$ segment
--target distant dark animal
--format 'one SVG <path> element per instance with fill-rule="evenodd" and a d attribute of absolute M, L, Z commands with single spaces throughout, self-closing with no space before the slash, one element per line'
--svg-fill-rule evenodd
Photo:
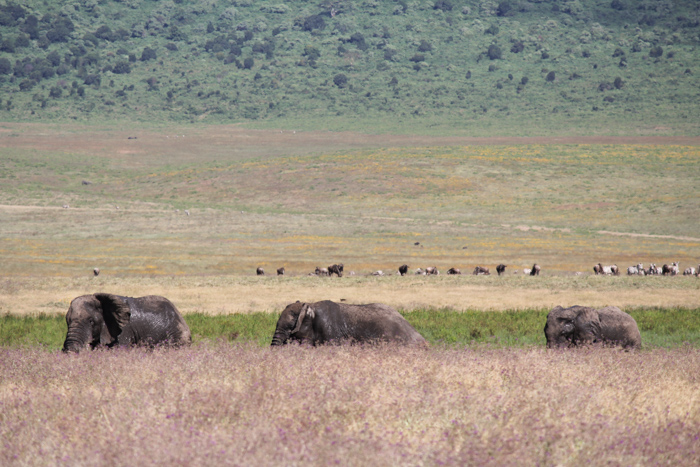
<path fill-rule="evenodd" d="M 393 342 L 410 345 L 427 345 L 425 339 L 394 309 L 386 305 L 380 304 L 355 305 L 325 301 L 310 303 L 302 303 L 298 301 L 287 306 L 281 314 L 277 324 L 271 345 L 275 346 L 287 344 L 290 340 L 315 345 L 330 343 L 338 344 L 353 343 Z"/>
<path fill-rule="evenodd" d="M 134 136 L 130 136 L 129 135 L 128 140 L 134 140 L 138 138 Z"/>
<path fill-rule="evenodd" d="M 595 265 L 594 265 L 593 269 L 596 276 L 597 275 L 603 274 L 603 266 L 599 263 Z"/>
<path fill-rule="evenodd" d="M 557 305 L 548 315 L 544 331 L 548 348 L 567 347 L 590 344 L 609 345 L 617 345 L 627 348 L 641 348 L 641 336 L 635 320 L 628 314 L 613 306 L 596 309 L 588 307 L 578 306 L 566 308 Z"/>
<path fill-rule="evenodd" d="M 98 276 L 100 272 L 100 269 L 98 268 L 94 268 L 93 271 L 94 276 Z"/>
<path fill-rule="evenodd" d="M 416 242 L 415 241 L 414 246 L 419 246 L 420 244 L 420 242 Z"/>
<path fill-rule="evenodd" d="M 473 275 L 490 275 L 490 271 L 489 268 L 486 267 L 476 266 L 473 272 Z"/>
<path fill-rule="evenodd" d="M 499 264 L 496 269 L 499 276 L 503 274 L 504 273 L 507 266 L 503 264 Z"/>
<path fill-rule="evenodd" d="M 260 275 L 265 275 L 264 270 L 262 267 L 258 267 L 256 270 L 256 275 L 262 276 Z"/>
<path fill-rule="evenodd" d="M 407 274 L 409 266 L 405 264 L 401 266 L 400 266 L 398 270 L 401 276 L 403 276 Z"/>
<path fill-rule="evenodd" d="M 341 263 L 339 264 L 334 264 L 328 267 L 328 272 L 330 277 L 331 276 L 335 273 L 338 277 L 342 277 L 343 273 L 343 264 Z"/>
<path fill-rule="evenodd" d="M 75 298 L 71 303 L 66 316 L 67 334 L 63 347 L 64 352 L 72 351 L 77 352 L 87 347 L 94 348 L 101 345 L 109 347 L 117 345 L 151 345 L 161 344 L 177 346 L 191 344 L 191 333 L 181 314 L 168 299 L 158 296 L 148 296 L 136 298 L 126 297 L 103 293 L 97 293 L 92 295 L 85 295 Z"/>
<path fill-rule="evenodd" d="M 329 271 L 327 270 L 329 269 L 316 267 L 315 270 L 315 274 L 319 276 L 327 276 L 329 275 Z"/>
<path fill-rule="evenodd" d="M 285 273 L 285 268 L 283 267 L 277 269 L 277 275 L 284 275 Z"/>
<path fill-rule="evenodd" d="M 538 276 L 540 272 L 541 269 L 539 265 L 538 264 L 534 264 L 531 269 L 530 274 L 532 276 Z"/>
<path fill-rule="evenodd" d="M 446 273 L 449 275 L 461 275 L 461 273 L 460 269 L 456 268 L 450 268 Z"/>
<path fill-rule="evenodd" d="M 91 182 L 86 180 L 82 180 L 82 185 L 90 185 L 93 183 Z"/>
<path fill-rule="evenodd" d="M 671 265 L 665 264 L 662 267 L 662 274 L 665 275 L 670 275 L 674 276 L 679 274 L 679 263 L 677 262 L 672 262 Z"/>
<path fill-rule="evenodd" d="M 439 275 L 439 269 L 438 271 L 437 267 L 428 267 L 425 269 L 425 273 L 428 275 Z"/>

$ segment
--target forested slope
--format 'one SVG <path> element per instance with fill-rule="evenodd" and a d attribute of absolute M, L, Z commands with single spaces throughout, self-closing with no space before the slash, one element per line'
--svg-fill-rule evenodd
<path fill-rule="evenodd" d="M 8 2 L 0 6 L 0 116 L 1 120 L 46 121 L 124 120 L 133 121 L 229 122 L 258 121 L 265 125 L 329 128 L 368 128 L 375 131 L 394 130 L 402 125 L 449 128 L 475 133 L 618 132 L 663 132 L 695 134 L 699 131 L 700 73 L 700 4 L 693 0 L 664 1 L 517 0 L 495 1 L 463 0 L 392 1 L 364 0 L 282 1 L 222 0 L 113 0 L 28 1 Z"/>

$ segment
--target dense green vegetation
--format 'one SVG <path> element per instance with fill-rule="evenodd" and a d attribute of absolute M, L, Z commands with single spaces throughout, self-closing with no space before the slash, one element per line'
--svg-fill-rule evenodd
<path fill-rule="evenodd" d="M 467 134 L 595 133 L 636 132 L 697 133 L 700 64 L 697 60 L 700 24 L 697 1 L 487 0 L 355 0 L 286 1 L 216 0 L 64 0 L 56 1 L 22 0 L 0 4 L 0 119 L 30 121 L 106 120 L 208 122 L 257 121 L 256 125 L 381 131 L 460 132 Z"/>
<path fill-rule="evenodd" d="M 495 312 L 471 311 L 457 312 L 453 310 L 416 310 L 402 312 L 405 318 L 432 344 L 464 345 L 485 344 L 513 347 L 537 345 L 544 345 L 543 327 L 549 310 L 541 309 Z M 643 308 L 626 310 L 638 321 L 644 347 L 676 347 L 682 345 L 700 346 L 700 309 L 676 308 Z M 269 345 L 279 314 L 275 313 L 232 314 L 214 316 L 196 313 L 185 315 L 195 343 L 205 340 L 248 340 L 263 346 Z M 39 345 L 55 350 L 62 346 L 66 330 L 64 317 L 43 315 L 24 317 L 5 315 L 0 318 L 0 346 Z"/>

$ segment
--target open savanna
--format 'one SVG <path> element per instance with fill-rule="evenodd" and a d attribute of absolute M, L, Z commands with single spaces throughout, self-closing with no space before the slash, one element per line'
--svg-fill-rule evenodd
<path fill-rule="evenodd" d="M 693 348 L 660 349 L 638 352 L 598 349 L 571 351 L 482 347 L 413 349 L 384 346 L 262 348 L 254 345 L 218 342 L 174 350 L 116 349 L 69 355 L 32 348 L 0 348 L 0 464 L 5 465 L 120 465 L 138 463 L 157 465 L 549 465 L 576 466 L 584 464 L 690 466 L 699 464 L 698 437 L 700 427 L 700 354 Z"/>
<path fill-rule="evenodd" d="M 289 301 L 334 298 L 356 302 L 381 301 L 403 308 L 512 309 L 568 304 L 639 306 L 698 306 L 698 281 L 693 278 L 587 278 L 595 262 L 620 265 L 680 262 L 682 268 L 700 263 L 699 199 L 695 194 L 700 173 L 698 138 L 646 138 L 636 145 L 631 138 L 480 139 L 365 135 L 340 133 L 249 130 L 237 126 L 181 127 L 99 127 L 4 124 L 0 136 L 0 311 L 21 314 L 62 311 L 74 295 L 102 290 L 130 295 L 153 293 L 169 296 L 186 312 L 222 313 L 278 310 Z M 508 264 L 507 277 L 368 278 L 363 275 L 379 269 L 391 274 L 404 262 L 412 268 L 436 266 L 443 272 L 453 266 L 468 274 L 476 265 Z M 357 276 L 330 280 L 302 277 L 314 269 L 342 261 Z M 543 268 L 540 278 L 514 277 L 513 272 L 537 262 Z M 259 265 L 270 274 L 283 265 L 289 278 L 249 278 Z M 98 278 L 90 277 L 95 266 L 102 270 Z"/>

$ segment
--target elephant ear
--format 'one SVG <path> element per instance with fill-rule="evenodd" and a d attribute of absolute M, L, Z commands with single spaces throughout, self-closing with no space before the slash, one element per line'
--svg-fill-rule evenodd
<path fill-rule="evenodd" d="M 308 304 L 304 304 L 299 315 L 295 328 L 292 330 L 291 334 L 297 333 L 300 329 L 305 318 L 308 316 L 312 319 L 315 317 L 315 313 L 312 307 Z"/>
<path fill-rule="evenodd" d="M 111 294 L 101 293 L 96 293 L 95 296 L 100 303 L 102 310 L 103 318 L 107 328 L 113 340 L 117 338 L 125 326 L 129 324 L 131 315 L 130 308 L 125 298 Z"/>

